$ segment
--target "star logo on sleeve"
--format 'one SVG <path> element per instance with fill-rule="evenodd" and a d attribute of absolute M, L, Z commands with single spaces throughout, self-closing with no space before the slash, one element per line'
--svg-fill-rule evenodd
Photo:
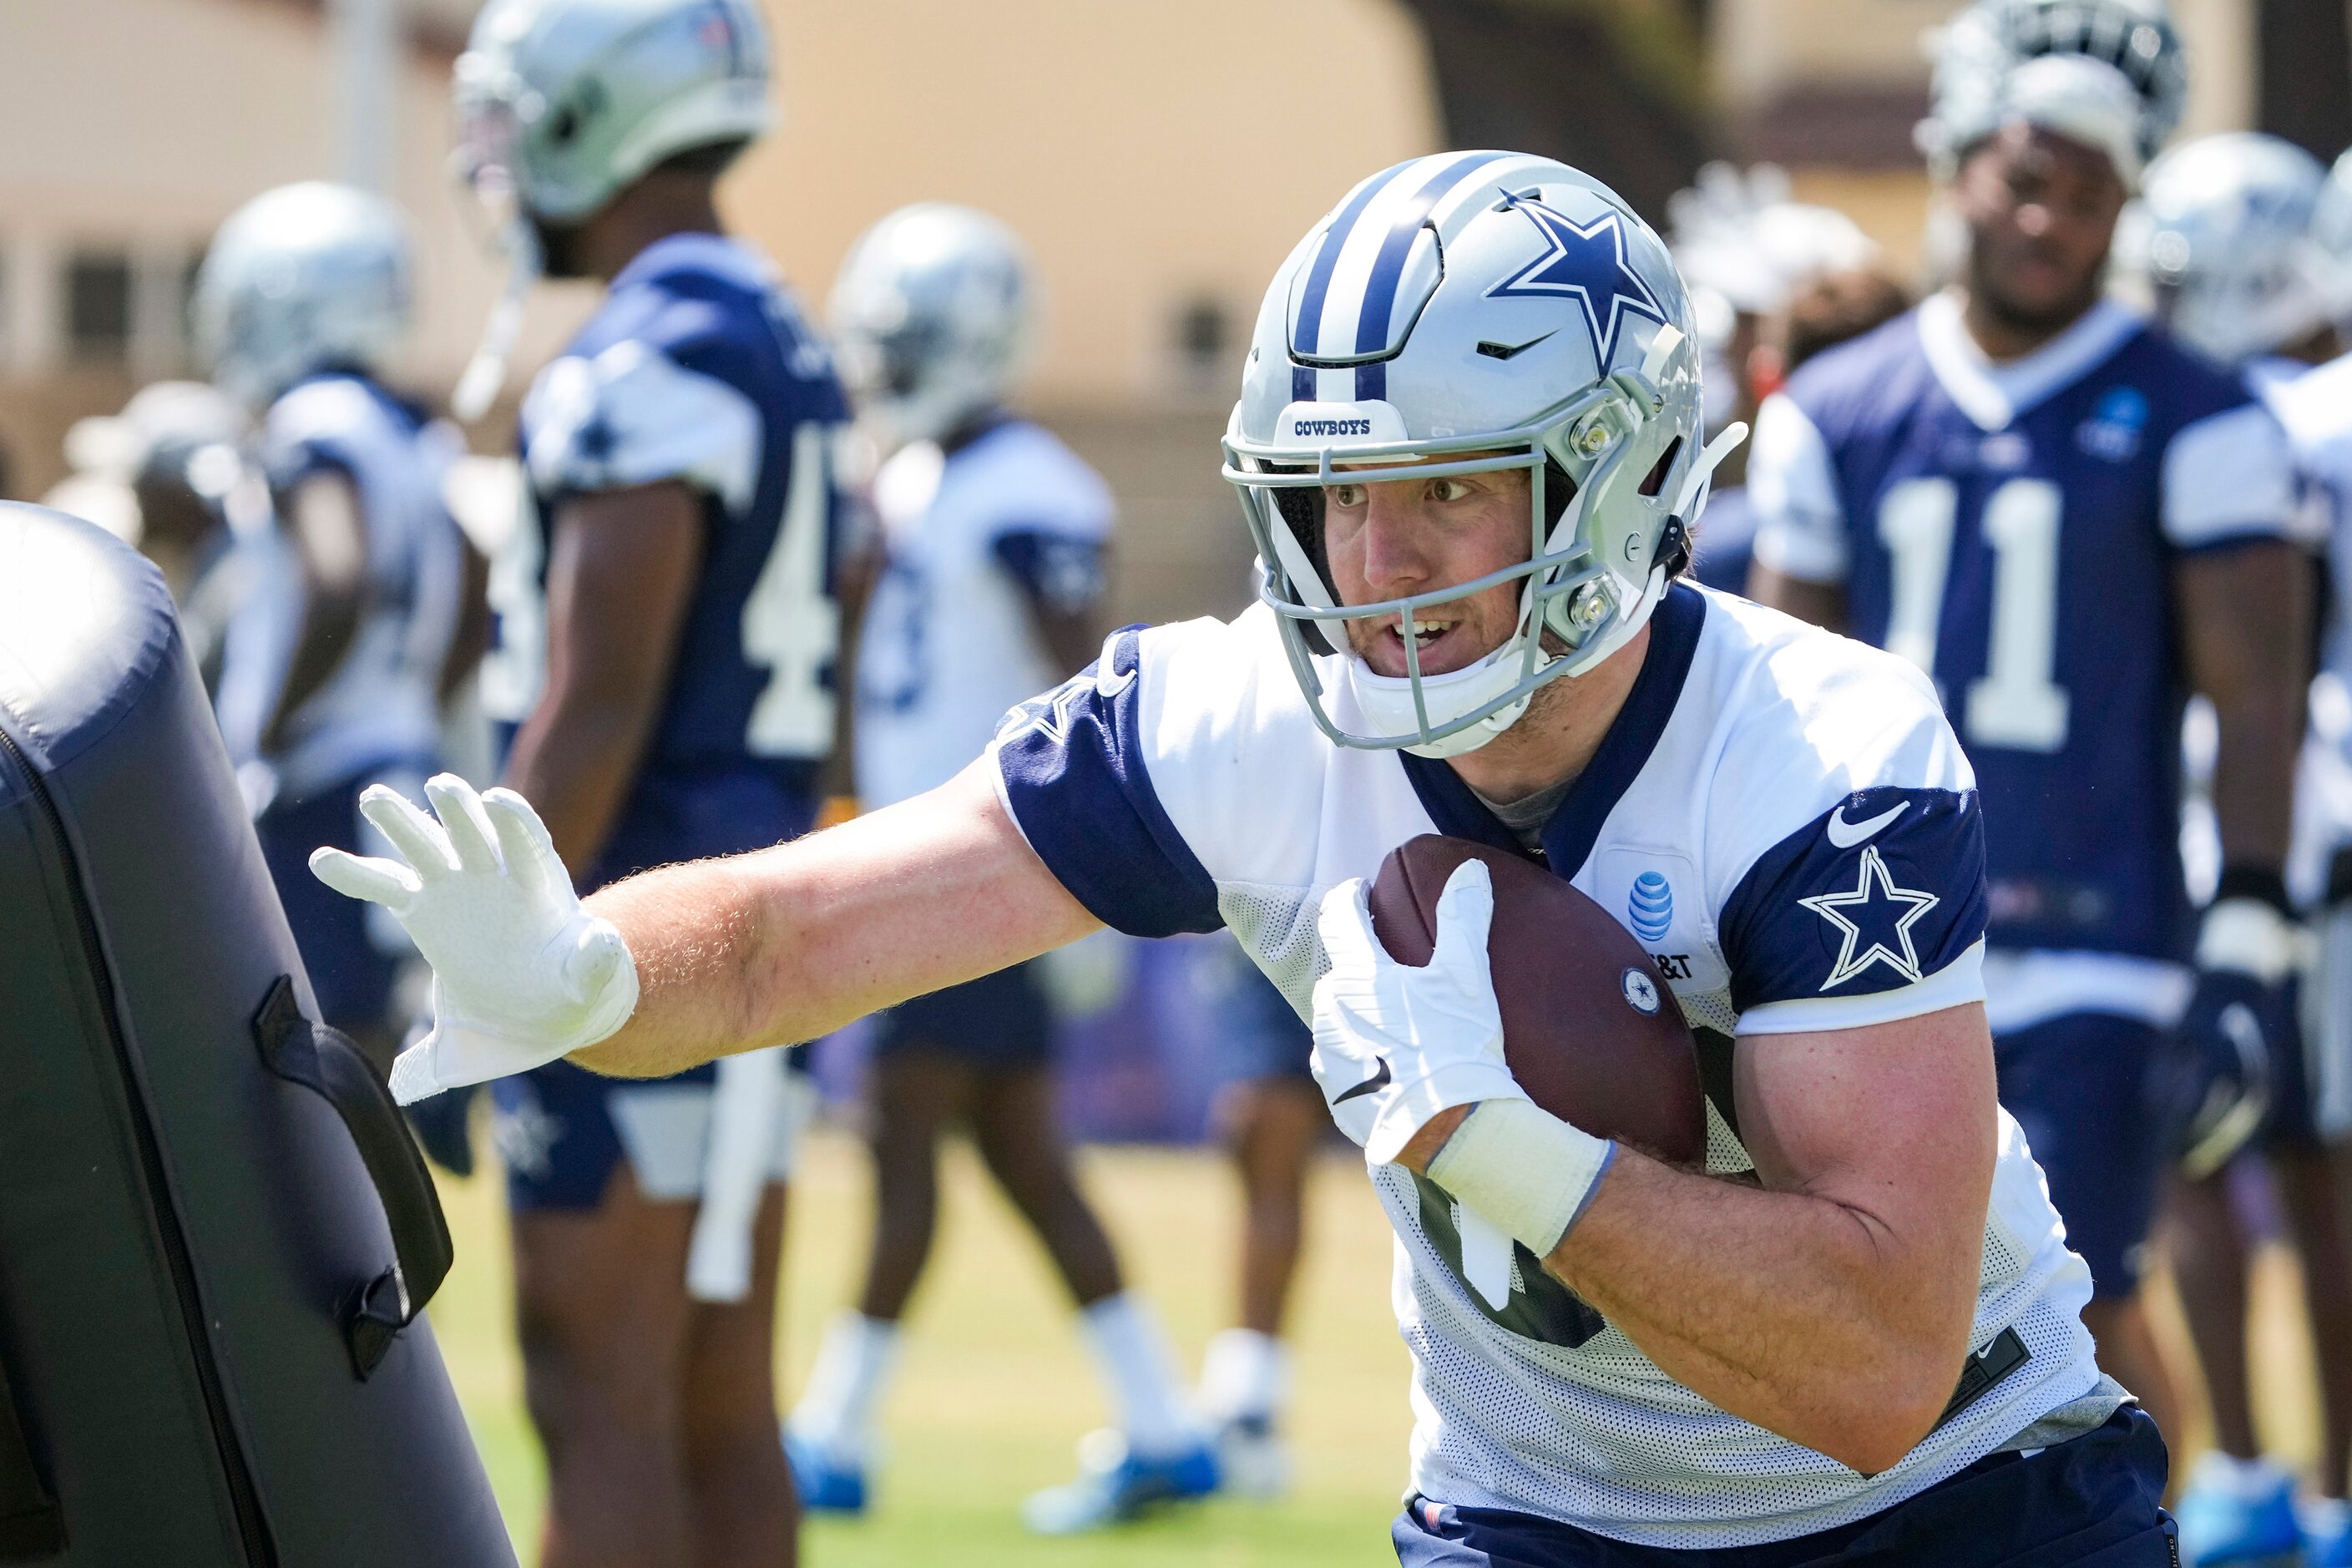
<path fill-rule="evenodd" d="M 1096 700 L 1111 700 L 1126 690 L 1136 680 L 1136 669 L 1106 673 L 1092 668 L 1076 675 L 1052 692 L 1013 708 L 1001 723 L 1000 733 L 1008 741 L 1026 731 L 1035 730 L 1055 746 L 1066 746 L 1076 722 L 1076 710 L 1081 702 Z"/>
<path fill-rule="evenodd" d="M 1825 992 L 1858 976 L 1874 963 L 1885 963 L 1907 983 L 1916 983 L 1923 978 L 1910 928 L 1942 900 L 1935 894 L 1896 887 L 1876 846 L 1864 849 L 1857 885 L 1852 891 L 1826 893 L 1799 900 L 1838 931 L 1842 947 L 1830 974 L 1818 989 Z"/>
<path fill-rule="evenodd" d="M 1628 262 L 1622 217 L 1615 209 L 1607 210 L 1588 225 L 1580 225 L 1538 201 L 1521 200 L 1513 204 L 1535 224 L 1547 244 L 1546 252 L 1488 293 L 1487 298 L 1571 297 L 1580 305 L 1598 360 L 1604 367 L 1611 362 L 1624 315 L 1630 311 L 1664 324 L 1664 309 L 1651 288 Z"/>

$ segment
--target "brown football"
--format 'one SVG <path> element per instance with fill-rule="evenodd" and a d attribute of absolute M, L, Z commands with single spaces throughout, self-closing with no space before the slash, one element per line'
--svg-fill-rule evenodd
<path fill-rule="evenodd" d="M 1706 1121 L 1696 1046 L 1671 992 L 1634 937 L 1587 895 L 1527 859 L 1461 838 L 1424 834 L 1389 854 L 1368 896 L 1375 931 L 1392 958 L 1418 967 L 1431 959 L 1436 905 L 1449 877 L 1465 860 L 1475 857 L 1489 866 L 1495 905 L 1487 946 L 1509 1068 L 1534 1102 L 1590 1133 L 1623 1142 L 1672 1163 L 1697 1164 L 1705 1154 Z"/>

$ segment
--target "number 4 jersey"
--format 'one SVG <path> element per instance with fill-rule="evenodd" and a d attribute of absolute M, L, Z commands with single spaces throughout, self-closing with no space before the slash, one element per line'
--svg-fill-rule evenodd
<path fill-rule="evenodd" d="M 1927 670 L 1974 763 L 1985 808 L 1991 945 L 2173 961 L 2184 956 L 2189 922 L 2179 843 L 2180 725 L 2184 698 L 2170 573 L 2182 553 L 2297 531 L 2293 468 L 2281 429 L 2236 376 L 2191 357 L 2121 304 L 2105 302 L 2032 356 L 1995 366 L 1969 338 L 1952 296 L 1936 295 L 1913 312 L 1807 363 L 1759 415 L 1748 484 L 1760 515 L 1757 561 L 1797 580 L 1844 584 L 1848 629 Z"/>
<path fill-rule="evenodd" d="M 605 304 L 534 383 L 523 406 L 520 443 L 529 504 L 493 579 L 500 646 L 484 683 L 492 718 L 519 724 L 538 699 L 545 656 L 544 565 L 548 529 L 567 497 L 672 481 L 686 483 L 701 500 L 703 551 L 666 695 L 621 817 L 583 887 L 646 867 L 763 847 L 803 831 L 814 818 L 814 773 L 833 743 L 838 615 L 832 584 L 836 496 L 829 477 L 829 445 L 846 410 L 829 357 L 767 261 L 719 236 L 689 233 L 657 241 L 614 278 Z"/>

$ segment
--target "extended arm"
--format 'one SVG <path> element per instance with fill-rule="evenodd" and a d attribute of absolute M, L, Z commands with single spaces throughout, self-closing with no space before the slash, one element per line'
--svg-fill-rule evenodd
<path fill-rule="evenodd" d="M 664 696 L 701 556 L 703 524 L 699 497 L 683 482 L 590 492 L 566 500 L 556 511 L 548 567 L 549 662 L 546 692 L 518 735 L 507 766 L 507 782 L 535 806 L 565 865 L 578 876 L 594 860 L 621 810 Z"/>
<path fill-rule="evenodd" d="M 367 553 L 366 524 L 356 489 L 341 472 L 325 468 L 306 476 L 278 500 L 278 507 L 301 563 L 304 597 L 300 630 L 277 707 L 266 723 L 261 739 L 266 752 L 283 749 L 286 725 L 303 704 L 327 683 L 348 653 L 363 605 Z"/>
<path fill-rule="evenodd" d="M 2284 864 L 2291 827 L 2294 773 L 2304 727 L 2312 634 L 2314 569 L 2306 552 L 2284 542 L 2265 540 L 2184 556 L 2175 572 L 2185 666 L 2191 686 L 2213 701 L 2221 735 L 2212 793 L 2226 866 L 2276 873 Z"/>
<path fill-rule="evenodd" d="M 637 1007 L 625 1027 L 575 1058 L 600 1071 L 627 1076 L 663 1076 L 721 1055 L 783 1040 L 810 1039 L 880 1007 L 992 973 L 1084 936 L 1099 924 L 1055 879 L 1006 814 L 993 789 L 992 763 L 983 758 L 937 790 L 814 836 L 755 854 L 674 867 L 630 879 L 588 900 L 588 910 L 614 922 L 635 958 L 641 991 Z"/>

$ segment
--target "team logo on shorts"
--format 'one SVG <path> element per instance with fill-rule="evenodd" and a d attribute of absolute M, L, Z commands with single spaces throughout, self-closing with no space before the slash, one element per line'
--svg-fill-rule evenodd
<path fill-rule="evenodd" d="M 1876 846 L 1864 848 L 1857 884 L 1853 891 L 1819 894 L 1798 901 L 1822 917 L 1840 934 L 1841 949 L 1830 974 L 1818 989 L 1825 992 L 1860 975 L 1875 963 L 1884 963 L 1908 984 L 1923 978 L 1910 928 L 1941 900 L 1936 894 L 1896 887 Z"/>
<path fill-rule="evenodd" d="M 1634 934 L 1646 943 L 1664 940 L 1671 926 L 1673 916 L 1673 900 L 1670 884 L 1664 876 L 1654 871 L 1644 871 L 1635 879 L 1628 901 L 1628 921 Z"/>

